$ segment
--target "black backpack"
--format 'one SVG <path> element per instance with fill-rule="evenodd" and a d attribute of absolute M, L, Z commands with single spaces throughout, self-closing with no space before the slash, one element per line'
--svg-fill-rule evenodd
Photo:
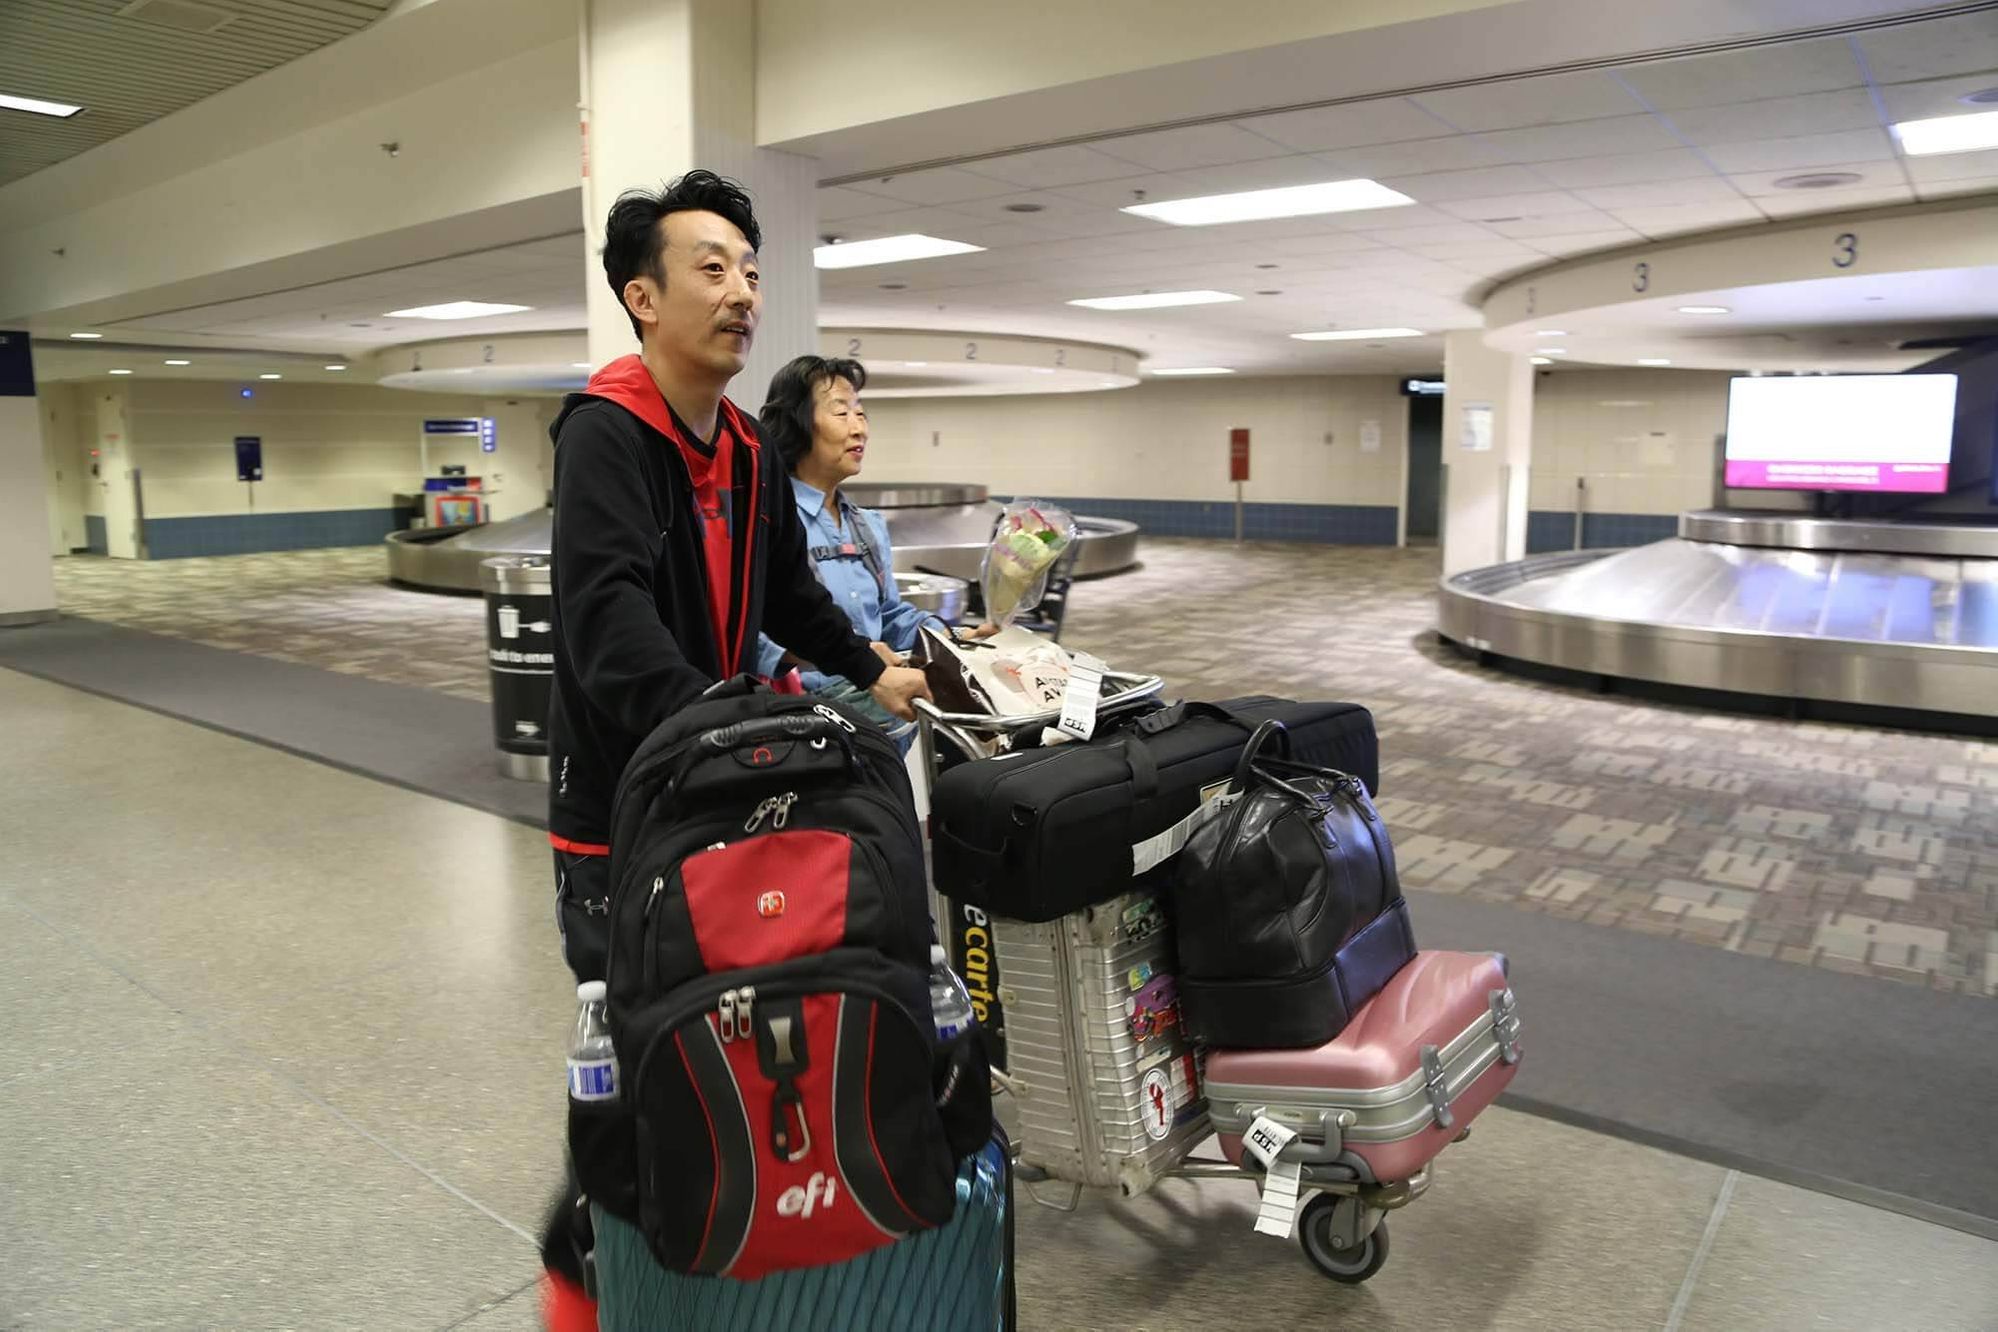
<path fill-rule="evenodd" d="M 613 805 L 607 1000 L 621 1083 L 619 1100 L 605 1105 L 570 1102 L 570 1147 L 586 1194 L 641 1229 L 656 1259 L 668 1269 L 749 1279 L 777 1270 L 835 1264 L 952 1217 L 958 1161 L 991 1135 L 988 1073 L 975 1035 L 938 1048 L 926 983 L 931 939 L 921 842 L 906 771 L 895 744 L 859 713 L 822 699 L 775 694 L 740 683 L 694 704 L 656 728 L 627 764 Z"/>
<path fill-rule="evenodd" d="M 1194 831 L 1169 878 L 1169 903 L 1179 945 L 1178 992 L 1188 1032 L 1207 1045 L 1236 1048 L 1305 1048 L 1326 1043 L 1414 954 L 1415 948 L 1388 835 L 1362 781 L 1348 773 L 1289 760 L 1288 736 L 1281 720 L 1263 721 L 1242 753 L 1228 791 L 1234 802 Z"/>

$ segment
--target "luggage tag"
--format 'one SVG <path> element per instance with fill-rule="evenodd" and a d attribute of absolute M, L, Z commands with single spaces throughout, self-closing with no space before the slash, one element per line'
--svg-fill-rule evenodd
<path fill-rule="evenodd" d="M 1255 1225 L 1255 1232 L 1289 1240 L 1295 1232 L 1299 1196 L 1301 1167 L 1297 1162 L 1278 1161 L 1279 1154 L 1298 1135 L 1294 1131 L 1259 1114 L 1242 1138 L 1243 1150 L 1265 1166 L 1265 1176 L 1261 1205 Z"/>
<path fill-rule="evenodd" d="M 1061 716 L 1057 729 L 1084 741 L 1093 737 L 1105 663 L 1087 653 L 1077 651 L 1070 662 L 1066 688 L 1063 695 Z"/>

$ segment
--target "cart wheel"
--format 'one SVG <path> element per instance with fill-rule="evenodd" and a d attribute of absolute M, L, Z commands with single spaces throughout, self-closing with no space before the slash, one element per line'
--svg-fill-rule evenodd
<path fill-rule="evenodd" d="M 1336 1250 L 1331 1243 L 1332 1221 L 1338 1199 L 1323 1193 L 1308 1204 L 1300 1220 L 1300 1243 L 1308 1259 L 1328 1278 L 1344 1284 L 1364 1283 L 1381 1269 L 1389 1255 L 1389 1239 L 1384 1218 L 1357 1247 Z"/>

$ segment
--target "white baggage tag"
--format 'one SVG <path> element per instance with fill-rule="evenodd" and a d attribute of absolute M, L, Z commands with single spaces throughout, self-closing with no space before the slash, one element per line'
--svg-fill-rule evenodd
<path fill-rule="evenodd" d="M 1076 652 L 1071 660 L 1058 729 L 1082 740 L 1089 740 L 1093 735 L 1105 663 L 1087 653 Z"/>
<path fill-rule="evenodd" d="M 1294 1235 L 1300 1188 L 1300 1166 L 1294 1162 L 1281 1162 L 1277 1158 L 1286 1146 L 1297 1137 L 1296 1132 L 1259 1115 L 1243 1137 L 1243 1149 L 1265 1166 L 1261 1207 L 1255 1224 L 1256 1232 L 1288 1239 Z"/>

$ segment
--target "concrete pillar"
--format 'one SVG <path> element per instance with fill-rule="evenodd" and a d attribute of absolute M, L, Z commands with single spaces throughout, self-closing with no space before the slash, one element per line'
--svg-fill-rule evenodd
<path fill-rule="evenodd" d="M 1487 348 L 1480 329 L 1446 333 L 1443 444 L 1446 489 L 1441 539 L 1444 575 L 1519 559 L 1525 555 L 1532 439 L 1532 368 L 1528 358 Z"/>
<path fill-rule="evenodd" d="M 49 546 L 48 497 L 39 405 L 36 398 L 29 335 L 24 331 L 0 331 L 0 627 L 28 624 L 55 618 L 56 600 Z"/>
<path fill-rule="evenodd" d="M 588 357 L 594 366 L 639 350 L 622 307 L 604 279 L 601 260 L 603 217 L 619 193 L 633 187 L 653 188 L 698 165 L 740 182 L 749 190 L 762 231 L 761 268 L 764 302 L 759 330 L 747 365 L 730 386 L 729 398 L 752 414 L 761 405 L 770 377 L 786 360 L 816 349 L 816 277 L 811 252 L 816 242 L 816 161 L 755 146 L 755 6 L 740 0 L 582 0 L 582 194 L 587 251 Z"/>

